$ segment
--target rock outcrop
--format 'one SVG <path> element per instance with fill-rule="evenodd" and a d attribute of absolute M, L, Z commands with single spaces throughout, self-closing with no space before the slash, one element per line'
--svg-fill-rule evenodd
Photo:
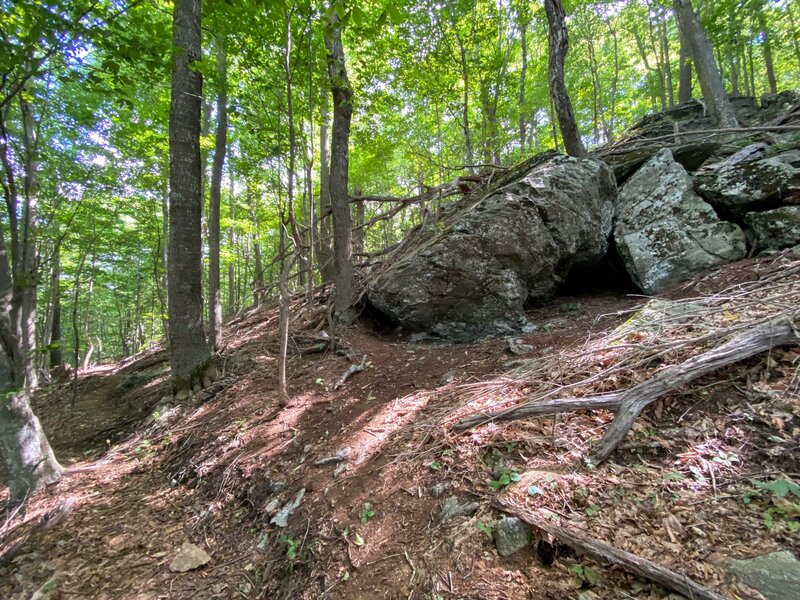
<path fill-rule="evenodd" d="M 760 158 L 768 153 L 769 147 L 763 143 L 756 143 L 747 146 L 735 154 L 718 163 L 706 166 L 695 176 L 695 189 L 704 198 L 714 204 L 722 207 L 734 214 L 741 214 L 749 208 L 770 201 L 778 203 L 786 198 L 800 195 L 800 150 L 789 150 L 770 157 Z"/>
<path fill-rule="evenodd" d="M 737 225 L 720 220 L 710 205 L 705 202 L 694 192 L 691 178 L 685 169 L 673 159 L 670 149 L 664 148 L 657 153 L 629 179 L 620 191 L 614 228 L 614 238 L 618 252 L 634 282 L 643 292 L 650 294 L 660 292 L 685 279 L 711 267 L 743 258 L 746 253 L 745 235 Z"/>
<path fill-rule="evenodd" d="M 788 206 L 762 212 L 753 212 L 745 215 L 745 220 L 748 225 L 753 238 L 753 244 L 757 250 L 778 250 L 800 244 L 800 206 Z"/>
<path fill-rule="evenodd" d="M 412 331 L 421 331 L 452 340 L 462 341 L 488 335 L 503 335 L 518 331 L 525 323 L 524 305 L 529 299 L 544 297 L 554 292 L 575 268 L 591 266 L 601 260 L 607 251 L 617 187 L 610 168 L 599 160 L 587 158 L 578 159 L 559 155 L 534 167 L 517 179 L 492 192 L 474 204 L 459 207 L 445 230 L 431 235 L 427 241 L 400 258 L 368 285 L 368 300 L 383 313 Z"/>

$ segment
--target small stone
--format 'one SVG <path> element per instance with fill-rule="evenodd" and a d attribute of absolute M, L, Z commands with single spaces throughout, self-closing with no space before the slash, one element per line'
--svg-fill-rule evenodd
<path fill-rule="evenodd" d="M 523 355 L 528 353 L 533 350 L 533 346 L 525 343 L 520 339 L 508 338 L 507 341 L 508 347 L 510 352 L 515 355 Z"/>
<path fill-rule="evenodd" d="M 193 393 L 197 393 L 201 391 L 202 389 L 202 384 L 199 382 L 195 382 L 192 387 L 192 391 Z"/>
<path fill-rule="evenodd" d="M 183 388 L 176 393 L 174 399 L 175 397 L 175 402 L 182 402 L 188 400 L 192 394 L 191 390 L 187 388 Z"/>
<path fill-rule="evenodd" d="M 494 534 L 495 542 L 498 553 L 502 556 L 507 556 L 516 552 L 524 548 L 529 544 L 531 537 L 531 531 L 528 525 L 516 517 L 503 517 L 497 523 Z"/>
<path fill-rule="evenodd" d="M 288 524 L 288 519 L 299 506 L 307 489 L 301 488 L 296 495 L 294 499 L 285 504 L 270 521 L 271 524 L 275 524 L 279 527 L 286 527 Z"/>
<path fill-rule="evenodd" d="M 441 515 L 441 521 L 445 522 L 454 518 L 462 516 L 468 516 L 474 514 L 481 505 L 477 502 L 473 502 L 462 505 L 458 503 L 458 498 L 455 496 L 450 496 L 444 499 Z"/>
<path fill-rule="evenodd" d="M 319 459 L 313 463 L 316 466 L 320 466 L 342 462 L 348 458 L 352 450 L 347 446 L 340 449 L 333 455 L 325 457 Z"/>
<path fill-rule="evenodd" d="M 202 385 L 204 389 L 205 389 L 209 388 L 212 384 L 213 383 L 211 379 L 211 378 L 206 375 L 204 375 L 202 379 Z"/>
<path fill-rule="evenodd" d="M 271 515 L 277 512 L 278 508 L 280 505 L 280 498 L 274 498 L 265 506 L 264 511 L 265 513 Z"/>
<path fill-rule="evenodd" d="M 443 496 L 446 492 L 449 487 L 449 484 L 445 482 L 439 482 L 431 486 L 430 491 L 430 496 L 437 498 Z"/>
<path fill-rule="evenodd" d="M 439 384 L 443 385 L 447 384 L 459 378 L 462 374 L 462 372 L 455 370 L 450 370 L 442 375 L 439 380 Z"/>
<path fill-rule="evenodd" d="M 781 551 L 742 560 L 731 560 L 727 568 L 735 578 L 762 593 L 767 600 L 795 600 L 800 597 L 800 563 L 790 551 Z"/>
<path fill-rule="evenodd" d="M 285 490 L 288 485 L 285 481 L 278 480 L 270 483 L 269 487 L 270 493 L 279 493 Z"/>
<path fill-rule="evenodd" d="M 185 572 L 199 568 L 209 562 L 211 558 L 204 550 L 194 544 L 189 542 L 185 542 L 171 563 L 169 568 L 173 572 Z"/>

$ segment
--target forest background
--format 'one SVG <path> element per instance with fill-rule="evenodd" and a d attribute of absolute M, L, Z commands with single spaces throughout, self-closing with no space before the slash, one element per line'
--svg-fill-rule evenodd
<path fill-rule="evenodd" d="M 221 305 L 225 316 L 277 294 L 281 256 L 296 255 L 287 279 L 290 293 L 333 277 L 329 195 L 331 96 L 323 26 L 333 13 L 341 22 L 353 109 L 349 172 L 355 263 L 363 262 L 396 243 L 439 203 L 393 203 L 493 165 L 511 163 L 548 148 L 563 149 L 548 91 L 548 27 L 541 4 L 507 0 L 487 1 L 310 3 L 215 0 L 203 3 L 203 55 L 194 67 L 203 73 L 202 164 L 206 200 L 219 190 L 222 239 L 209 243 L 205 206 L 204 261 L 218 252 L 222 274 Z M 37 364 L 43 377 L 65 362 L 81 365 L 127 357 L 163 339 L 167 324 L 167 272 L 170 83 L 173 58 L 171 1 L 0 0 L 0 103 L 0 144 L 6 205 L 0 213 L 0 227 L 6 237 L 15 218 L 29 228 L 31 251 L 26 268 L 34 290 Z M 635 0 L 628 2 L 566 2 L 570 45 L 564 72 L 584 144 L 590 147 L 612 141 L 640 117 L 692 98 L 693 70 L 683 51 L 671 3 Z M 696 5 L 729 93 L 758 96 L 797 87 L 800 76 L 800 7 L 795 0 L 712 0 Z M 11 207 L 8 186 L 16 182 L 23 203 Z"/>

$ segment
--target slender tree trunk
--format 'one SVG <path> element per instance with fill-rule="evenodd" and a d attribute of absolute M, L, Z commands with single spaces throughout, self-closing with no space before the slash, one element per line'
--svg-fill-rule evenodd
<path fill-rule="evenodd" d="M 287 286 L 288 275 L 291 267 L 291 261 L 287 255 L 286 245 L 286 229 L 284 221 L 283 211 L 281 210 L 280 220 L 279 247 L 280 269 L 279 282 L 279 345 L 278 378 L 279 391 L 281 395 L 281 405 L 285 406 L 288 400 L 287 375 L 288 341 L 289 329 L 289 294 Z"/>
<path fill-rule="evenodd" d="M 680 49 L 679 80 L 678 103 L 685 103 L 692 100 L 692 70 L 691 61 L 682 39 L 681 38 Z"/>
<path fill-rule="evenodd" d="M 176 50 L 172 73 L 169 132 L 170 150 L 170 183 L 168 301 L 171 377 L 174 394 L 183 396 L 200 383 L 210 357 L 203 326 L 202 287 L 202 254 L 201 217 L 203 198 L 200 147 L 200 120 L 202 89 L 202 76 L 193 64 L 201 59 L 201 13 L 200 0 L 175 0 L 173 19 L 173 46 Z"/>
<path fill-rule="evenodd" d="M 51 370 L 62 365 L 63 361 L 62 346 L 61 303 L 61 297 L 59 281 L 60 279 L 60 245 L 57 245 L 54 251 L 51 284 L 51 327 L 49 341 L 49 366 Z"/>
<path fill-rule="evenodd" d="M 224 36 L 217 39 L 217 85 L 218 91 L 216 104 L 217 122 L 209 199 L 209 217 L 208 222 L 209 238 L 209 276 L 208 293 L 209 345 L 212 352 L 217 350 L 221 343 L 222 313 L 220 291 L 220 212 L 222 179 L 227 141 L 227 61 Z"/>
<path fill-rule="evenodd" d="M 566 16 L 561 0 L 545 0 L 544 4 L 547 13 L 549 28 L 549 58 L 548 73 L 550 96 L 557 115 L 562 137 L 567 153 L 572 156 L 582 156 L 587 153 L 581 139 L 571 102 L 564 80 L 564 62 L 568 52 L 568 35 L 566 25 Z"/>
<path fill-rule="evenodd" d="M 723 128 L 738 127 L 738 123 L 732 106 L 725 90 L 719 70 L 714 60 L 713 49 L 691 4 L 691 0 L 673 0 L 675 13 L 682 40 L 697 70 L 699 82 L 708 111 L 717 124 Z"/>
<path fill-rule="evenodd" d="M 666 18 L 662 10 L 659 15 L 659 19 L 665 79 L 665 85 L 667 92 L 669 106 L 672 107 L 675 105 L 675 96 L 672 77 L 672 65 L 670 55 L 669 39 Z"/>
<path fill-rule="evenodd" d="M 521 66 L 519 96 L 519 137 L 521 153 L 524 155 L 526 151 L 527 137 L 526 108 L 526 91 L 527 57 L 527 24 L 523 23 L 520 29 L 521 55 Z"/>
<path fill-rule="evenodd" d="M 469 73 L 467 60 L 466 49 L 459 34 L 457 32 L 456 37 L 459 47 L 460 55 L 460 62 L 463 85 L 462 120 L 462 127 L 465 143 L 465 158 L 466 164 L 471 166 L 474 162 L 474 157 L 470 127 L 469 91 L 470 85 Z M 472 172 L 472 168 L 467 169 Z"/>
<path fill-rule="evenodd" d="M 259 304 L 263 300 L 264 287 L 263 264 L 261 247 L 259 241 L 254 241 L 254 252 L 255 262 L 253 283 L 254 297 L 255 304 Z M 254 204 L 251 200 L 249 203 L 249 212 L 253 231 L 258 232 L 258 224 Z"/>
<path fill-rule="evenodd" d="M 800 70 L 800 36 L 798 32 L 798 28 L 793 13 L 793 7 L 791 3 L 786 6 L 786 13 L 789 19 L 790 30 L 789 35 L 792 41 L 795 58 L 798 70 Z"/>
<path fill-rule="evenodd" d="M 334 280 L 333 252 L 331 242 L 330 222 L 331 218 L 329 213 L 331 209 L 330 198 L 330 169 L 328 144 L 329 122 L 329 112 L 328 97 L 326 93 L 321 102 L 320 135 L 320 182 L 319 205 L 319 227 L 317 255 L 319 264 L 319 270 L 323 283 Z"/>
<path fill-rule="evenodd" d="M 354 305 L 356 300 L 356 287 L 351 248 L 351 223 L 348 199 L 349 134 L 353 108 L 353 92 L 347 74 L 341 35 L 342 29 L 341 21 L 335 11 L 331 11 L 331 16 L 325 28 L 325 43 L 328 53 L 328 72 L 333 101 L 333 128 L 331 144 L 331 169 L 329 189 L 333 215 L 334 240 L 334 262 L 336 293 L 335 298 L 336 319 L 340 323 L 350 323 L 357 315 Z"/>
<path fill-rule="evenodd" d="M 770 91 L 772 94 L 776 94 L 778 90 L 773 61 L 771 42 L 771 35 L 768 28 L 763 5 L 760 2 L 756 9 L 756 14 L 763 40 L 762 43 L 764 62 Z"/>
<path fill-rule="evenodd" d="M 228 240 L 229 252 L 235 256 L 236 250 L 235 220 L 236 216 L 235 205 L 233 171 L 229 165 L 229 212 L 229 219 L 230 223 L 228 231 Z M 237 308 L 235 296 L 235 261 L 232 260 L 228 266 L 228 314 L 231 315 L 236 313 Z"/>

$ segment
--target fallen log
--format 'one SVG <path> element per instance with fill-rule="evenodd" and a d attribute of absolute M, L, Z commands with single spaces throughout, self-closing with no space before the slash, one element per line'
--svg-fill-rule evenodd
<path fill-rule="evenodd" d="M 780 346 L 800 344 L 800 335 L 794 322 L 798 315 L 781 315 L 755 325 L 714 348 L 691 358 L 682 363 L 664 368 L 649 379 L 628 389 L 612 393 L 582 398 L 569 398 L 543 401 L 532 401 L 501 411 L 476 415 L 464 419 L 455 425 L 455 430 L 464 430 L 489 422 L 509 421 L 534 416 L 542 416 L 578 410 L 597 409 L 617 411 L 615 417 L 590 457 L 593 464 L 598 464 L 607 458 L 622 441 L 644 408 L 667 393 L 704 375 Z"/>
<path fill-rule="evenodd" d="M 498 500 L 493 503 L 495 507 L 546 533 L 579 553 L 599 562 L 608 563 L 622 568 L 638 576 L 658 584 L 694 600 L 726 600 L 722 596 L 689 578 L 646 559 L 570 529 L 556 524 L 539 516 L 529 509 L 515 505 L 507 501 Z"/>

